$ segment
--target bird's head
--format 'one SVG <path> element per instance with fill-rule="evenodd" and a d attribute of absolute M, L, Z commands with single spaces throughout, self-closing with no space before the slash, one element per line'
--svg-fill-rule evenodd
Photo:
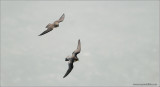
<path fill-rule="evenodd" d="M 59 22 L 57 21 L 54 22 L 54 27 L 59 27 Z"/>
<path fill-rule="evenodd" d="M 53 24 L 58 25 L 59 25 L 59 22 L 57 21 Z"/>

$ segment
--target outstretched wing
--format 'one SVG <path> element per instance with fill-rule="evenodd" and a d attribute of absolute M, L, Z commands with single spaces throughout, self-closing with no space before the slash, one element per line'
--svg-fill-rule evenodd
<path fill-rule="evenodd" d="M 80 53 L 81 49 L 81 44 L 80 40 L 78 40 L 78 44 L 77 48 L 72 54 L 78 55 L 76 54 Z"/>
<path fill-rule="evenodd" d="M 50 23 L 45 27 L 48 28 L 51 24 Z"/>
<path fill-rule="evenodd" d="M 73 61 L 71 61 L 68 65 L 69 68 L 68 69 L 66 73 L 63 77 L 64 78 L 72 71 L 73 67 Z"/>
<path fill-rule="evenodd" d="M 65 15 L 63 14 L 58 21 L 61 22 L 64 20 Z"/>
<path fill-rule="evenodd" d="M 48 29 L 46 30 L 39 35 L 40 36 L 45 34 L 51 31 L 52 30 L 54 29 Z"/>

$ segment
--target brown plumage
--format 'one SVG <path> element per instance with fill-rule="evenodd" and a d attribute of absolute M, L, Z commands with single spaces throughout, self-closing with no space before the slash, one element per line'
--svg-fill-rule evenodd
<path fill-rule="evenodd" d="M 78 44 L 77 48 L 72 54 L 72 56 L 68 56 L 65 60 L 65 61 L 69 61 L 68 64 L 68 69 L 64 76 L 62 77 L 64 78 L 72 71 L 73 67 L 73 63 L 79 60 L 77 56 L 77 54 L 79 54 L 81 50 L 81 45 L 80 40 L 78 40 Z"/>
<path fill-rule="evenodd" d="M 52 23 L 53 24 L 50 23 L 46 26 L 47 30 L 46 30 L 39 35 L 40 36 L 45 34 L 53 30 L 54 28 L 59 27 L 59 23 L 63 21 L 65 16 L 64 13 L 60 18 L 60 19 Z"/>

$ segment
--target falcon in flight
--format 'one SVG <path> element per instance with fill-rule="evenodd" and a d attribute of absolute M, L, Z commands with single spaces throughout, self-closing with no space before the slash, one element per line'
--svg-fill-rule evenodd
<path fill-rule="evenodd" d="M 78 40 L 78 44 L 77 48 L 72 54 L 72 56 L 67 56 L 69 57 L 65 58 L 65 61 L 68 61 L 68 67 L 69 67 L 66 73 L 63 77 L 64 78 L 72 71 L 73 67 L 73 63 L 79 60 L 77 56 L 77 54 L 79 54 L 81 50 L 81 45 L 80 40 Z"/>
<path fill-rule="evenodd" d="M 47 30 L 46 30 L 39 35 L 40 36 L 45 34 L 53 30 L 53 28 L 59 27 L 59 23 L 63 21 L 65 16 L 64 13 L 60 18 L 60 19 L 52 23 L 53 24 L 50 23 L 46 26 Z"/>

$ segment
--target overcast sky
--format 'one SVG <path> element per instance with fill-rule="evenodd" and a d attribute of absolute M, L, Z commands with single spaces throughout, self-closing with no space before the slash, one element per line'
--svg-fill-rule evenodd
<path fill-rule="evenodd" d="M 159 15 L 159 1 L 100 1 L 95 1 L 1 1 L 1 85 L 4 86 L 132 86 L 133 84 L 150 83 L 158 84 L 159 80 L 159 73 L 158 69 L 159 63 Z M 81 52 L 78 56 L 80 61 L 74 63 L 73 71 L 65 78 L 63 77 L 68 68 L 68 64 L 65 60 L 66 57 L 71 54 L 77 48 L 78 40 L 79 38 L 81 41 Z M 52 23 L 60 17 L 65 12 L 65 18 L 63 22 L 61 22 L 59 27 L 48 33 L 43 36 L 37 36 L 45 30 L 45 26 L 49 23 Z"/>

